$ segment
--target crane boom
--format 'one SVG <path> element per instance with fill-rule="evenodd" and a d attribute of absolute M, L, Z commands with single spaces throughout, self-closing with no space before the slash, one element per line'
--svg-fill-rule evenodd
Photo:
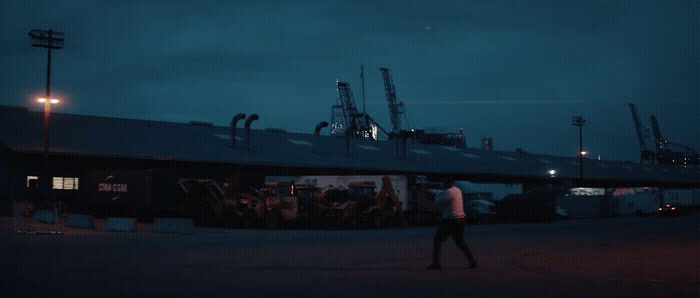
<path fill-rule="evenodd" d="M 690 147 L 669 141 L 663 138 L 661 134 L 657 118 L 653 114 L 650 117 L 652 123 L 652 127 L 656 141 L 657 147 L 657 157 L 660 163 L 666 163 L 682 165 L 686 166 L 690 164 L 700 164 L 700 154 L 694 149 Z M 685 153 L 681 152 L 675 152 L 669 149 L 669 145 L 676 146 L 685 149 Z"/>
<path fill-rule="evenodd" d="M 352 133 L 352 137 L 356 137 L 358 128 L 361 126 L 357 124 L 359 115 L 349 83 L 345 82 L 338 81 L 336 82 L 338 94 L 338 99 L 339 103 L 342 108 L 343 122 L 343 126 L 342 133 L 346 133 L 350 130 L 356 130 Z"/>
<path fill-rule="evenodd" d="M 403 114 L 403 103 L 398 101 L 396 96 L 395 87 L 391 78 L 390 70 L 386 68 L 379 68 L 382 73 L 387 98 L 389 111 L 390 115 L 391 125 L 392 132 L 396 134 L 400 132 L 401 128 L 401 120 L 400 115 Z"/>
<path fill-rule="evenodd" d="M 638 138 L 640 149 L 640 163 L 644 163 L 644 160 L 650 160 L 653 165 L 655 158 L 654 153 L 647 148 L 647 143 L 648 134 L 643 133 L 641 127 L 641 123 L 636 106 L 630 102 L 629 104 L 632 115 L 636 131 Z"/>
<path fill-rule="evenodd" d="M 634 104 L 630 103 L 629 104 L 633 118 L 634 123 L 640 146 L 640 150 L 647 150 L 646 145 L 644 138 L 644 136 L 641 129 L 641 124 L 636 107 Z"/>
<path fill-rule="evenodd" d="M 651 115 L 650 118 L 655 139 L 657 154 L 660 157 L 664 155 L 665 147 L 665 141 L 661 134 L 657 118 L 653 115 Z"/>

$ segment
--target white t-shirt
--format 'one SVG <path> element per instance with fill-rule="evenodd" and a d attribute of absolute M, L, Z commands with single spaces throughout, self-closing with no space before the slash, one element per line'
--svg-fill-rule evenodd
<path fill-rule="evenodd" d="M 463 205 L 463 199 L 461 191 L 458 187 L 452 186 L 444 191 L 440 192 L 435 195 L 435 207 L 442 209 L 442 218 L 447 219 L 464 218 L 465 216 Z"/>

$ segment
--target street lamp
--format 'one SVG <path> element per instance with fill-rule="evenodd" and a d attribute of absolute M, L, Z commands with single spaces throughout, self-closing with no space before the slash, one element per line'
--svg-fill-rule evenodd
<path fill-rule="evenodd" d="M 64 34 L 61 32 L 52 31 L 50 28 L 48 31 L 35 29 L 27 33 L 33 41 L 32 46 L 35 47 L 46 47 L 48 52 L 46 82 L 46 97 L 38 99 L 38 102 L 44 103 L 44 151 L 43 155 L 46 181 L 43 185 L 47 196 L 50 190 L 50 180 L 51 178 L 48 159 L 49 147 L 49 142 L 50 112 L 51 104 L 57 104 L 59 100 L 51 98 L 50 89 L 51 63 L 51 49 L 62 49 L 64 44 Z"/>
<path fill-rule="evenodd" d="M 37 101 L 40 103 L 44 103 L 44 157 L 47 158 L 49 149 L 49 132 L 50 122 L 51 104 L 58 104 L 60 101 L 54 98 L 50 99 L 44 98 L 39 98 Z"/>
<path fill-rule="evenodd" d="M 583 117 L 579 116 L 572 116 L 572 125 L 574 126 L 578 126 L 579 128 L 579 161 L 580 161 L 579 166 L 579 179 L 583 181 L 583 163 L 584 157 L 587 152 L 583 150 L 582 145 L 582 128 L 585 122 L 585 118 L 584 120 Z"/>

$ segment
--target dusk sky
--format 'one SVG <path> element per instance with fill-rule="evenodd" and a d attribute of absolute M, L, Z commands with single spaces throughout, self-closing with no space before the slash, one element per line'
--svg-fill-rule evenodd
<path fill-rule="evenodd" d="M 28 32 L 35 29 L 65 32 L 65 48 L 52 52 L 52 94 L 63 101 L 54 111 L 66 113 L 177 122 L 204 121 L 227 127 L 235 113 L 260 114 L 252 128 L 281 128 L 293 132 L 311 133 L 319 121 L 330 121 L 331 106 L 337 102 L 336 80 L 349 82 L 359 109 L 363 109 L 360 64 L 365 66 L 367 112 L 387 130 L 391 125 L 379 67 L 391 68 L 398 98 L 404 100 L 408 124 L 403 129 L 441 127 L 452 133 L 463 127 L 468 147 L 479 147 L 481 137 L 493 137 L 494 149 L 512 151 L 518 148 L 534 153 L 575 156 L 578 148 L 578 129 L 571 125 L 571 116 L 584 116 L 584 148 L 603 159 L 639 161 L 639 148 L 628 103 L 636 103 L 644 126 L 650 126 L 649 115 L 657 115 L 663 135 L 671 141 L 700 149 L 700 0 L 670 1 L 540 1 L 205 1 L 30 1 L 8 0 L 0 3 L 0 104 L 44 110 L 34 99 L 45 94 L 47 49 L 32 47 Z"/>

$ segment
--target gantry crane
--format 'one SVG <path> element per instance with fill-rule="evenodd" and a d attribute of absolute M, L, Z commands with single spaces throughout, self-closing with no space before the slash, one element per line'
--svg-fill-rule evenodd
<path fill-rule="evenodd" d="M 651 114 L 650 118 L 655 139 L 656 145 L 656 159 L 661 163 L 680 165 L 685 166 L 695 164 L 700 164 L 700 154 L 694 149 L 690 147 L 676 143 L 671 142 L 662 137 L 657 118 Z M 685 149 L 685 152 L 675 152 L 670 149 L 669 145 L 676 146 Z"/>
<path fill-rule="evenodd" d="M 637 109 L 635 105 L 631 103 L 629 103 L 638 139 L 640 146 L 640 163 L 643 164 L 645 160 L 651 161 L 651 165 L 655 163 L 655 156 L 654 152 L 648 149 L 647 145 L 647 141 L 649 137 L 648 132 L 643 134 L 641 127 L 641 122 L 638 115 Z"/>
<path fill-rule="evenodd" d="M 331 123 L 331 134 L 339 136 L 348 136 L 352 138 L 360 138 L 377 140 L 377 129 L 387 134 L 386 131 L 380 126 L 367 114 L 358 112 L 350 85 L 346 82 L 337 81 L 338 103 L 332 107 Z"/>
<path fill-rule="evenodd" d="M 336 81 L 338 95 L 337 104 L 333 106 L 333 112 L 331 121 L 332 123 L 331 133 L 334 135 L 344 135 L 349 132 L 351 137 L 357 137 L 360 132 L 360 122 L 358 118 L 361 116 L 357 109 L 352 92 L 348 82 Z"/>
<path fill-rule="evenodd" d="M 386 68 L 379 68 L 382 73 L 388 104 L 389 109 L 391 124 L 391 131 L 395 134 L 399 134 L 401 127 L 401 115 L 404 114 L 403 107 L 403 102 L 398 100 L 396 94 L 394 85 L 390 74 L 390 70 Z"/>

